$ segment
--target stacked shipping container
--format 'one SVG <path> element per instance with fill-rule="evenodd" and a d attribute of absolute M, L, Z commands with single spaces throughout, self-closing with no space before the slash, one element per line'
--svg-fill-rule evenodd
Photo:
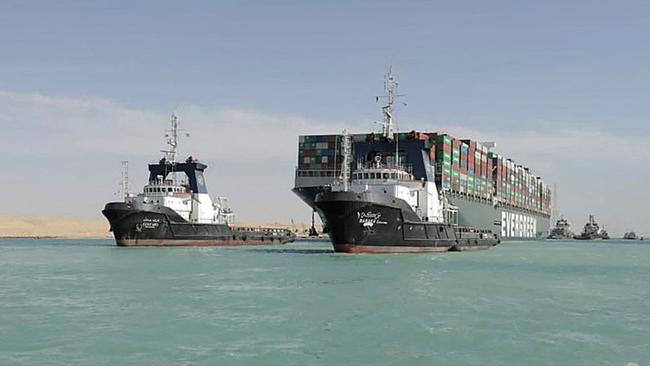
<path fill-rule="evenodd" d="M 430 134 L 435 142 L 435 152 L 429 156 L 435 156 L 436 164 L 436 182 L 440 187 L 459 193 L 481 198 L 490 199 L 494 196 L 499 202 L 528 210 L 550 213 L 550 189 L 526 167 L 516 164 L 512 159 L 508 159 L 488 150 L 484 145 L 468 139 L 459 140 L 447 134 Z"/>
<path fill-rule="evenodd" d="M 301 170 L 318 170 L 322 171 L 333 170 L 340 166 L 342 159 L 340 152 L 340 137 L 337 135 L 314 135 L 310 136 L 299 136 L 299 157 L 298 168 Z"/>
<path fill-rule="evenodd" d="M 453 162 L 452 153 L 452 139 L 449 135 L 443 134 L 433 134 L 435 137 L 435 147 L 431 149 L 435 151 L 435 162 L 436 181 L 442 189 L 451 189 L 452 183 L 452 166 Z"/>
<path fill-rule="evenodd" d="M 412 139 L 430 141 L 429 159 L 434 166 L 436 184 L 442 189 L 465 195 L 489 200 L 494 197 L 499 203 L 529 210 L 550 214 L 551 192 L 549 187 L 526 167 L 517 164 L 512 160 L 490 151 L 485 146 L 472 140 L 466 139 L 461 140 L 444 133 L 421 133 L 413 131 L 398 134 L 399 141 Z M 299 158 L 298 169 L 310 171 L 338 171 L 342 162 L 340 135 L 299 136 Z M 379 141 L 380 135 L 370 134 L 357 134 L 351 136 L 353 142 L 368 142 Z M 399 158 L 403 164 L 408 164 L 404 157 Z M 390 157 L 382 157 L 382 161 L 386 163 Z"/>

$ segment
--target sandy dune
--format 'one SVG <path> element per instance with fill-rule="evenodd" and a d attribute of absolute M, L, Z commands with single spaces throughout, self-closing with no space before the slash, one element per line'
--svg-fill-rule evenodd
<path fill-rule="evenodd" d="M 22 217 L 0 216 L 0 237 L 46 237 L 69 238 L 111 238 L 112 234 L 109 231 L 109 226 L 105 219 L 88 219 L 68 217 L 32 217 L 26 218 Z"/>
<path fill-rule="evenodd" d="M 24 217 L 0 216 L 0 238 L 14 237 L 29 238 L 39 237 L 40 238 L 47 238 L 51 237 L 76 239 L 79 238 L 89 239 L 96 238 L 112 238 L 112 234 L 109 230 L 109 226 L 106 220 L 102 218 L 90 219 L 54 216 L 52 217 Z M 303 233 L 308 229 L 308 225 L 302 224 L 291 225 L 279 223 L 268 224 L 264 224 L 249 222 L 237 222 L 235 226 L 290 228 L 299 233 Z"/>

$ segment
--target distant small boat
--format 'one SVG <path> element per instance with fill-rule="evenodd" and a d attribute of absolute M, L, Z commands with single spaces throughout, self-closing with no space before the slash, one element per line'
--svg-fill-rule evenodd
<path fill-rule="evenodd" d="M 593 215 L 589 215 L 588 221 L 585 225 L 581 234 L 572 237 L 577 240 L 593 240 L 604 239 L 602 240 L 610 239 L 608 232 L 604 229 L 600 229 L 600 228 Z"/>
<path fill-rule="evenodd" d="M 626 232 L 623 237 L 623 239 L 630 240 L 635 240 L 639 239 L 634 231 L 629 231 L 631 232 Z M 642 241 L 642 238 L 641 239 Z"/>

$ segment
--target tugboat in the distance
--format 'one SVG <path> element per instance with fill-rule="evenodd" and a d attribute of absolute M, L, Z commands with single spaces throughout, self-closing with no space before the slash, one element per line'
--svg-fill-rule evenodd
<path fill-rule="evenodd" d="M 554 228 L 552 229 L 548 239 L 560 240 L 563 239 L 572 239 L 574 235 L 571 231 L 570 226 L 567 220 L 561 217 L 556 223 Z"/>
<path fill-rule="evenodd" d="M 212 199 L 208 194 L 203 174 L 207 166 L 189 156 L 184 162 L 176 162 L 178 139 L 178 118 L 172 114 L 170 135 L 167 143 L 170 149 L 163 151 L 166 155 L 156 164 L 149 164 L 149 180 L 142 193 L 135 195 L 125 193 L 125 202 L 108 202 L 102 212 L 108 220 L 118 246 L 225 246 L 283 244 L 294 240 L 295 236 L 289 229 L 263 228 L 233 228 L 234 214 L 227 206 L 225 198 Z"/>
<path fill-rule="evenodd" d="M 595 240 L 604 239 L 602 240 L 610 239 L 609 235 L 605 229 L 600 229 L 599 225 L 595 220 L 593 215 L 589 215 L 588 221 L 585 225 L 581 234 L 573 236 L 575 240 Z"/>

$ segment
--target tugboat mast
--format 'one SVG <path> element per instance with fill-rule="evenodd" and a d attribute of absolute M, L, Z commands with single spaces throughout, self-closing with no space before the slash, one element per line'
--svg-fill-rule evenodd
<path fill-rule="evenodd" d="M 172 163 L 176 163 L 176 158 L 178 151 L 177 152 L 178 144 L 178 127 L 180 123 L 178 118 L 175 114 L 171 114 L 171 129 L 167 130 L 168 134 L 166 134 L 167 140 L 166 144 L 170 146 L 168 150 L 161 150 L 161 152 L 165 153 L 165 158 L 168 162 Z"/>
<path fill-rule="evenodd" d="M 343 137 L 342 144 L 343 154 L 343 158 L 341 170 L 341 179 L 343 184 L 343 188 L 347 193 L 350 177 L 350 165 L 351 149 L 350 138 L 347 130 L 343 130 Z"/>
<path fill-rule="evenodd" d="M 395 98 L 403 95 L 396 94 L 398 83 L 395 76 L 392 72 L 392 65 L 391 65 L 385 77 L 385 87 L 386 95 L 380 97 L 376 97 L 377 102 L 381 98 L 386 98 L 387 103 L 382 109 L 384 119 L 382 123 L 382 134 L 386 140 L 390 141 L 394 139 L 395 143 L 395 165 L 398 169 L 400 165 L 399 158 L 399 149 L 397 131 L 395 130 L 393 116 Z"/>
<path fill-rule="evenodd" d="M 121 161 L 121 184 L 120 184 L 122 192 L 122 198 L 125 199 L 129 196 L 129 189 L 128 184 L 129 180 L 128 173 L 128 161 Z"/>
<path fill-rule="evenodd" d="M 382 129 L 382 133 L 386 139 L 392 139 L 394 134 L 393 119 L 393 109 L 394 99 L 396 95 L 395 91 L 397 84 L 395 77 L 392 72 L 392 65 L 389 69 L 388 74 L 386 74 L 385 87 L 386 95 L 383 97 L 387 99 L 387 103 L 382 109 L 384 115 L 384 119 Z"/>

